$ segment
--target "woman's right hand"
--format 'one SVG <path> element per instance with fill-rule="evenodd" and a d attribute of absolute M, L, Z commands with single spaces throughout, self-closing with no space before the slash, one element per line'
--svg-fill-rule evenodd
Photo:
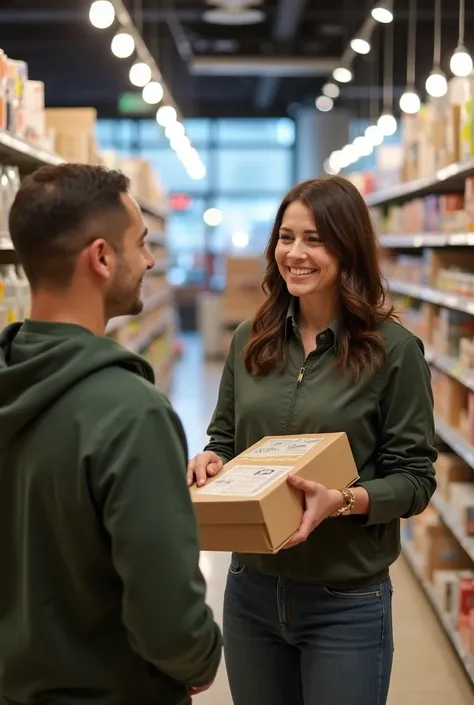
<path fill-rule="evenodd" d="M 208 477 L 213 477 L 219 473 L 222 470 L 224 463 L 222 459 L 218 455 L 211 451 L 206 451 L 197 455 L 189 462 L 188 466 L 187 477 L 188 485 L 191 486 L 196 482 L 199 487 L 204 486 Z"/>

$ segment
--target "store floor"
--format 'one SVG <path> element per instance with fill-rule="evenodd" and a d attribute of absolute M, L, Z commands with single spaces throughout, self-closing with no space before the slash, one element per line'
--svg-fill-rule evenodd
<path fill-rule="evenodd" d="M 389 700 L 389 705 L 471 705 L 474 701 L 474 692 L 460 664 L 428 603 L 405 561 L 402 557 L 392 570 L 394 589 L 395 651 L 394 669 Z M 206 426 L 214 407 L 221 371 L 221 364 L 204 364 L 199 338 L 187 335 L 183 340 L 184 350 L 183 357 L 176 367 L 171 397 L 174 407 L 182 419 L 187 434 L 190 454 L 198 453 L 206 441 Z M 223 594 L 229 560 L 226 554 L 203 553 L 202 558 L 202 568 L 208 582 L 208 600 L 214 610 L 217 619 L 221 621 Z M 195 699 L 197 705 L 232 705 L 223 664 L 213 689 Z"/>

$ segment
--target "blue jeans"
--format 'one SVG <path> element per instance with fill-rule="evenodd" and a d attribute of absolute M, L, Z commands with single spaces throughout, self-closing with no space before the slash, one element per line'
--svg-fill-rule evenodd
<path fill-rule="evenodd" d="M 224 633 L 226 666 L 234 705 L 386 705 L 393 658 L 392 611 L 391 606 L 392 588 L 390 579 L 372 586 L 336 591 L 317 584 L 288 581 L 247 568 L 233 558 L 226 587 L 224 609 Z"/>

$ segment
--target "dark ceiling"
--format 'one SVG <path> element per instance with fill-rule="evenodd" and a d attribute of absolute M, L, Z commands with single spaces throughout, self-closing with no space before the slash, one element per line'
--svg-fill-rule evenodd
<path fill-rule="evenodd" d="M 373 2 L 365 0 L 267 0 L 257 6 L 266 13 L 266 21 L 252 26 L 226 26 L 210 24 L 202 20 L 203 12 L 211 7 L 203 0 L 125 0 L 125 5 L 138 23 L 143 18 L 143 36 L 184 116 L 241 116 L 288 115 L 296 104 L 313 102 L 328 76 L 328 67 L 339 58 L 368 15 Z M 117 114 L 117 95 L 129 90 L 128 69 L 131 60 L 119 60 L 112 55 L 109 45 L 115 30 L 96 30 L 88 20 L 90 0 L 0 0 L 0 45 L 10 56 L 28 61 L 31 78 L 45 80 L 47 104 L 51 106 L 96 106 L 103 116 Z M 351 106 L 359 114 L 368 114 L 371 76 L 381 85 L 384 25 L 376 25 L 373 51 L 366 57 L 356 57 L 354 64 L 354 81 L 343 89 L 338 104 Z M 421 92 L 432 64 L 434 0 L 418 0 L 417 51 L 417 83 Z M 404 88 L 406 72 L 408 0 L 395 0 L 395 37 L 394 82 L 396 94 Z M 442 0 L 442 67 L 449 75 L 449 58 L 457 42 L 459 0 Z M 474 0 L 466 0 L 466 43 L 474 53 Z M 224 62 L 236 75 L 215 75 L 216 67 Z M 235 62 L 243 58 L 247 67 L 236 67 Z"/>

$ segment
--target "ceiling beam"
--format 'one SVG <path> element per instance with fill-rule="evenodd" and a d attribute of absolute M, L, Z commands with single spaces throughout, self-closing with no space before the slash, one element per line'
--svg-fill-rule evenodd
<path fill-rule="evenodd" d="M 5 24 L 62 24 L 89 21 L 88 7 L 83 9 L 24 9 L 20 10 L 0 9 L 0 23 Z M 168 11 L 165 9 L 146 9 L 142 11 L 143 22 L 157 23 L 159 22 L 166 23 L 168 20 Z M 182 8 L 177 7 L 175 11 L 181 22 L 196 22 L 202 19 L 202 9 Z"/>
<path fill-rule="evenodd" d="M 278 0 L 272 35 L 281 50 L 282 47 L 289 49 L 295 38 L 306 8 L 308 0 Z M 279 77 L 274 75 L 270 77 L 266 75 L 259 80 L 257 87 L 254 100 L 256 107 L 260 110 L 266 110 L 270 108 L 274 102 L 278 93 L 279 83 Z"/>
<path fill-rule="evenodd" d="M 266 77 L 270 76 L 275 78 L 292 77 L 325 76 L 337 66 L 337 58 L 318 57 L 314 58 L 246 56 L 225 57 L 220 55 L 211 55 L 209 56 L 196 56 L 190 63 L 189 67 L 191 72 L 196 75 L 207 76 L 247 76 Z"/>

